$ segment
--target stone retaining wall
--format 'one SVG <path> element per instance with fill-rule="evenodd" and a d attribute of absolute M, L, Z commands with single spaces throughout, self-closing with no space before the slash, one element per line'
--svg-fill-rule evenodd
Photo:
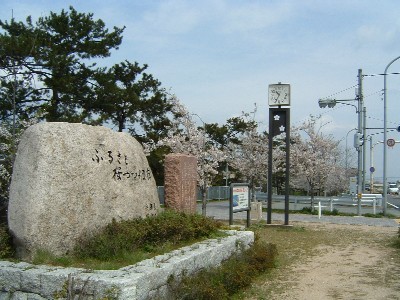
<path fill-rule="evenodd" d="M 200 269 L 218 265 L 236 252 L 249 247 L 254 241 L 254 233 L 249 231 L 238 231 L 230 230 L 227 237 L 203 241 L 138 263 L 118 270 L 100 270 L 96 271 L 77 268 L 68 268 L 33 265 L 25 262 L 15 263 L 0 260 L 0 300 L 15 300 L 72 299 L 76 298 L 83 299 L 127 299 L 131 300 L 140 299 L 164 299 L 168 297 L 168 290 L 167 282 L 171 277 L 178 280 L 184 274 L 191 274 Z"/>

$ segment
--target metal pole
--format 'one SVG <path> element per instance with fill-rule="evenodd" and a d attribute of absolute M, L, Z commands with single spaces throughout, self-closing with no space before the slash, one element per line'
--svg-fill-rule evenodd
<path fill-rule="evenodd" d="M 367 141 L 366 128 L 366 108 L 364 105 L 363 110 L 363 152 L 363 166 L 362 187 L 362 192 L 365 192 L 365 186 L 366 168 L 366 145 Z"/>
<path fill-rule="evenodd" d="M 357 187 L 357 204 L 358 202 L 357 209 L 357 213 L 360 217 L 361 213 L 361 200 L 360 195 L 362 192 L 362 174 L 363 176 L 362 167 L 362 148 L 358 146 L 357 152 L 358 150 L 358 166 Z M 359 136 L 361 136 L 362 130 L 362 106 L 363 102 L 362 97 L 362 71 L 360 68 L 358 71 L 358 129 L 357 127 Z"/>
<path fill-rule="evenodd" d="M 373 146 L 372 137 L 371 135 L 369 139 L 370 145 L 370 192 L 372 195 L 373 187 L 373 171 L 372 173 L 371 169 L 373 166 L 373 155 L 372 150 L 373 152 Z"/>
<path fill-rule="evenodd" d="M 384 95 L 384 139 L 383 148 L 384 146 L 383 156 L 383 205 L 382 203 L 383 209 L 383 215 L 386 216 L 387 204 L 387 152 L 387 148 L 385 144 L 387 140 L 387 82 L 386 78 L 388 69 L 396 60 L 400 59 L 400 56 L 398 56 L 389 63 L 386 67 L 384 73 L 384 87 L 383 91 Z"/>
<path fill-rule="evenodd" d="M 285 218 L 284 225 L 289 225 L 289 191 L 290 163 L 290 110 L 288 107 L 286 115 L 286 161 L 285 182 Z"/>
<path fill-rule="evenodd" d="M 229 212 L 229 225 L 233 225 L 233 186 L 234 186 L 231 182 L 230 189 L 230 194 L 229 199 L 230 199 L 229 203 L 230 207 Z"/>
<path fill-rule="evenodd" d="M 250 187 L 248 184 L 247 188 L 248 186 L 248 204 L 247 215 L 247 219 L 246 223 L 247 227 L 250 227 L 251 212 L 249 211 L 251 211 L 250 196 Z"/>
<path fill-rule="evenodd" d="M 269 112 L 269 126 L 268 147 L 268 165 L 267 192 L 268 196 L 267 201 L 267 224 L 271 224 L 272 222 L 272 158 L 273 150 L 272 152 L 273 144 L 273 111 L 270 107 Z"/>

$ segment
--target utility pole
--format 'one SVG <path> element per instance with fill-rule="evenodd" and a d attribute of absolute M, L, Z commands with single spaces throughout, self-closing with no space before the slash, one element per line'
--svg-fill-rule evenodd
<path fill-rule="evenodd" d="M 366 146 L 367 142 L 366 125 L 366 108 L 364 105 L 363 110 L 363 150 L 362 149 L 363 155 L 363 161 L 362 168 L 363 172 L 362 179 L 362 192 L 366 191 L 365 190 L 366 169 Z"/>
<path fill-rule="evenodd" d="M 361 196 L 363 188 L 363 149 L 360 144 L 357 149 L 358 153 L 358 165 L 357 188 L 357 203 L 357 213 L 360 217 L 361 213 Z M 363 119 L 363 106 L 362 83 L 362 69 L 358 69 L 358 113 L 359 111 L 358 120 L 358 137 L 362 137 Z"/>
<path fill-rule="evenodd" d="M 364 172 L 365 161 L 363 164 L 363 153 L 365 153 L 365 142 L 364 138 L 366 135 L 365 121 L 363 119 L 363 113 L 365 116 L 365 107 L 363 107 L 362 76 L 362 69 L 358 69 L 358 89 L 356 92 L 357 94 L 355 99 L 345 99 L 341 100 L 331 99 L 319 99 L 318 103 L 321 108 L 328 106 L 330 108 L 334 107 L 338 103 L 352 106 L 356 108 L 356 112 L 358 115 L 358 121 L 357 132 L 354 137 L 354 146 L 358 153 L 358 166 L 357 185 L 358 211 L 358 215 L 361 215 L 361 195 L 364 189 L 365 182 L 364 181 Z M 358 102 L 358 106 L 351 104 L 345 103 L 348 101 L 355 101 L 356 99 Z"/>

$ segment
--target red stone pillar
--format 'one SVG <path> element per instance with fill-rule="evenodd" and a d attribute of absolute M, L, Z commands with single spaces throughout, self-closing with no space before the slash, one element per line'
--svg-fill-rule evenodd
<path fill-rule="evenodd" d="M 196 213 L 197 189 L 197 160 L 195 156 L 180 154 L 168 154 L 165 159 L 165 181 L 164 185 L 165 191 L 165 203 L 166 207 L 178 211 L 182 211 L 188 213 Z"/>

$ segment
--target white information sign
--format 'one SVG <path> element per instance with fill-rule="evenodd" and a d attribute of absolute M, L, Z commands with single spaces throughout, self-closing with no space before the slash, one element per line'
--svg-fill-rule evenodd
<path fill-rule="evenodd" d="M 249 209 L 249 187 L 247 186 L 233 186 L 232 191 L 233 211 L 235 211 Z"/>

